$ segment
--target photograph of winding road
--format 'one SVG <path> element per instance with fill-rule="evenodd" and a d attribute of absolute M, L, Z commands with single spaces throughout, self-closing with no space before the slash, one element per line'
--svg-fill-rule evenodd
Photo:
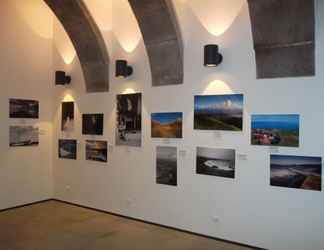
<path fill-rule="evenodd" d="M 180 112 L 173 112 L 171 113 L 152 113 L 151 116 L 151 134 L 152 138 L 182 138 L 182 126 L 183 114 Z"/>
<path fill-rule="evenodd" d="M 301 189 L 306 189 L 310 190 L 321 191 L 322 164 L 322 161 L 321 157 L 310 157 L 298 156 L 276 155 L 271 155 L 270 159 L 271 165 L 271 175 L 270 184 L 273 186 Z"/>

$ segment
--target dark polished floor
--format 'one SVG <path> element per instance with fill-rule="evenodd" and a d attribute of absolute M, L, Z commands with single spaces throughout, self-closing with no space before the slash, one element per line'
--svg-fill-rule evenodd
<path fill-rule="evenodd" d="M 3 250 L 199 250 L 248 250 L 249 248 L 234 245 L 172 230 L 115 216 L 54 201 L 47 202 L 20 208 L 0 213 L 0 249 Z"/>

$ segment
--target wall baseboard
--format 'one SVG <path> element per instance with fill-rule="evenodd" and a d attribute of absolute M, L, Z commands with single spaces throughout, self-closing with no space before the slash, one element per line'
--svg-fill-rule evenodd
<path fill-rule="evenodd" d="M 3 209 L 0 209 L 0 213 L 21 208 L 34 205 L 47 202 L 54 200 L 52 199 L 47 199 L 43 200 L 37 201 L 34 202 L 25 204 L 19 205 L 16 206 Z"/>
<path fill-rule="evenodd" d="M 219 238 L 190 231 L 174 227 L 156 223 L 136 218 L 119 214 L 112 212 L 104 210 L 78 204 L 71 202 L 66 201 L 59 199 L 55 199 L 54 197 L 53 201 L 55 201 L 82 208 L 88 209 L 102 213 L 103 213 L 115 216 L 144 223 L 169 229 L 193 235 L 206 238 L 223 242 L 239 246 L 245 247 L 256 250 L 266 250 L 268 249 L 253 246 L 241 243 L 228 240 Z"/>

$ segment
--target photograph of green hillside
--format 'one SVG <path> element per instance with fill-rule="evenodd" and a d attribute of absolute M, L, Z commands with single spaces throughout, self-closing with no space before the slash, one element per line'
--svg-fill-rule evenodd
<path fill-rule="evenodd" d="M 180 112 L 174 112 L 172 113 L 152 113 L 151 116 L 151 137 L 154 138 L 182 138 L 182 126 L 183 114 Z"/>
<path fill-rule="evenodd" d="M 194 129 L 201 130 L 214 130 L 237 131 L 242 131 L 243 125 L 243 94 L 232 94 L 230 95 L 209 95 L 195 96 L 194 101 Z"/>

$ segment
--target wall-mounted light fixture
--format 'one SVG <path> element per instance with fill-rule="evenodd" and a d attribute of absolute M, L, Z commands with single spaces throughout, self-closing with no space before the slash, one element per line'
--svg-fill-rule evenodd
<path fill-rule="evenodd" d="M 133 74 L 133 69 L 132 67 L 127 65 L 127 61 L 125 60 L 116 60 L 116 72 L 115 76 L 118 78 L 125 78 Z"/>
<path fill-rule="evenodd" d="M 204 66 L 209 67 L 215 67 L 219 65 L 223 60 L 223 56 L 219 53 L 219 49 L 218 45 L 211 44 L 204 46 Z"/>
<path fill-rule="evenodd" d="M 58 85 L 67 85 L 71 83 L 71 77 L 67 75 L 66 74 L 64 71 L 56 71 L 55 74 L 55 84 Z"/>

